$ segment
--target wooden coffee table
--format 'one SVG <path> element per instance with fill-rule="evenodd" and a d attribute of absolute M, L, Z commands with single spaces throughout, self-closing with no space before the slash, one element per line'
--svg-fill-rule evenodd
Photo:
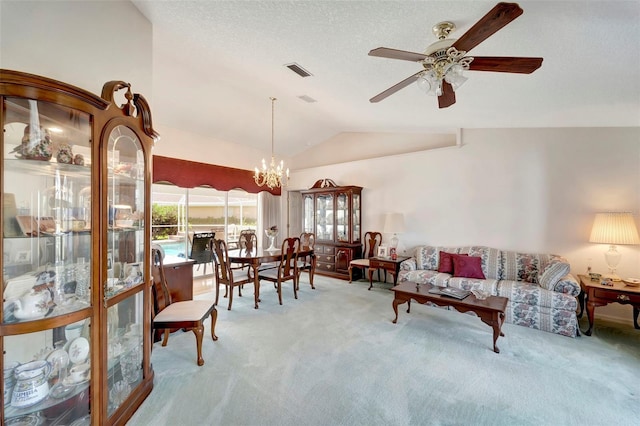
<path fill-rule="evenodd" d="M 396 293 L 393 302 L 393 307 L 395 314 L 395 318 L 392 322 L 397 324 L 398 314 L 398 305 L 408 302 L 408 306 L 407 313 L 410 313 L 410 304 L 412 299 L 422 304 L 431 302 L 439 306 L 451 306 L 460 312 L 466 312 L 470 311 L 475 313 L 480 317 L 481 321 L 493 328 L 493 349 L 495 353 L 499 353 L 500 351 L 496 344 L 498 337 L 504 335 L 501 330 L 502 324 L 504 323 L 506 306 L 508 302 L 508 298 L 497 296 L 491 296 L 484 300 L 479 300 L 472 294 L 461 300 L 449 296 L 427 293 L 433 286 L 429 284 L 418 284 L 414 282 L 402 282 L 402 283 L 390 289 Z"/>

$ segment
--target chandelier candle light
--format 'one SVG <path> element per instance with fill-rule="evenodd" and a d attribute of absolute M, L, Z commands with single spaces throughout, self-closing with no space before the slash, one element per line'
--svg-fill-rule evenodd
<path fill-rule="evenodd" d="M 282 159 L 276 167 L 274 152 L 274 104 L 277 99 L 273 97 L 270 97 L 272 104 L 272 121 L 271 144 L 271 162 L 268 170 L 265 160 L 262 158 L 262 170 L 259 170 L 256 166 L 254 173 L 254 177 L 255 183 L 259 186 L 263 186 L 265 185 L 270 189 L 283 186 L 287 183 L 283 179 L 283 174 L 287 175 L 285 180 L 289 180 L 289 171 L 288 167 L 284 172 L 284 163 Z"/>
<path fill-rule="evenodd" d="M 633 245 L 640 244 L 640 240 L 634 218 L 632 214 L 628 212 L 608 212 L 606 213 L 597 213 L 594 222 L 589 242 L 594 243 L 610 244 L 609 250 L 605 254 L 605 259 L 610 271 L 605 277 L 614 281 L 621 281 L 620 277 L 616 273 L 616 269 L 621 259 L 621 254 L 617 250 L 616 245 L 620 244 Z"/>

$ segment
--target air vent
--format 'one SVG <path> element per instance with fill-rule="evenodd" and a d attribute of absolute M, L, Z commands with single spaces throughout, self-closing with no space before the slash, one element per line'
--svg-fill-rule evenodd
<path fill-rule="evenodd" d="M 308 103 L 314 103 L 318 101 L 307 95 L 300 95 L 302 96 L 298 96 L 298 98 Z"/>
<path fill-rule="evenodd" d="M 285 64 L 286 67 L 297 74 L 302 77 L 308 77 L 313 75 L 307 71 L 299 65 L 296 63 L 291 63 L 289 64 Z"/>

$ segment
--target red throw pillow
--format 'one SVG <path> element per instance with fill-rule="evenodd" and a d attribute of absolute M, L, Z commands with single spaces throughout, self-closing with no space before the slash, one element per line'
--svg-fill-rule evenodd
<path fill-rule="evenodd" d="M 458 255 L 453 254 L 451 255 L 453 266 L 453 277 L 459 277 L 485 279 L 485 277 L 481 267 L 481 257 Z"/>
<path fill-rule="evenodd" d="M 452 257 L 453 253 L 444 252 L 439 250 L 439 261 L 438 272 L 453 274 L 453 268 Z M 463 254 L 463 256 L 468 256 L 467 254 Z"/>

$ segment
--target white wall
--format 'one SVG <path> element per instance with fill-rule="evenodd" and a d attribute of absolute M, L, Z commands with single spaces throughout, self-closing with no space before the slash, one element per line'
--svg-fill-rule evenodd
<path fill-rule="evenodd" d="M 447 148 L 306 169 L 293 172 L 289 189 L 305 189 L 321 178 L 332 178 L 338 185 L 363 185 L 363 230 L 382 230 L 385 212 L 404 212 L 407 231 L 400 236 L 400 250 L 423 244 L 461 245 L 476 244 L 527 252 L 552 252 L 568 257 L 574 274 L 585 272 L 590 258 L 594 272 L 607 272 L 603 254 L 607 246 L 587 243 L 595 213 L 601 211 L 630 211 L 638 215 L 640 203 L 640 128 L 559 128 L 555 129 L 475 129 L 462 131 L 462 147 Z M 617 272 L 622 276 L 640 276 L 640 249 L 635 246 L 621 246 L 622 259 Z M 631 307 L 614 304 L 596 311 L 598 315 L 613 315 L 624 321 L 631 321 Z"/>
<path fill-rule="evenodd" d="M 40 75 L 65 82 L 99 95 L 105 82 L 113 80 L 122 80 L 131 83 L 134 92 L 142 94 L 152 106 L 152 30 L 150 22 L 128 1 L 0 1 L 0 67 Z"/>

